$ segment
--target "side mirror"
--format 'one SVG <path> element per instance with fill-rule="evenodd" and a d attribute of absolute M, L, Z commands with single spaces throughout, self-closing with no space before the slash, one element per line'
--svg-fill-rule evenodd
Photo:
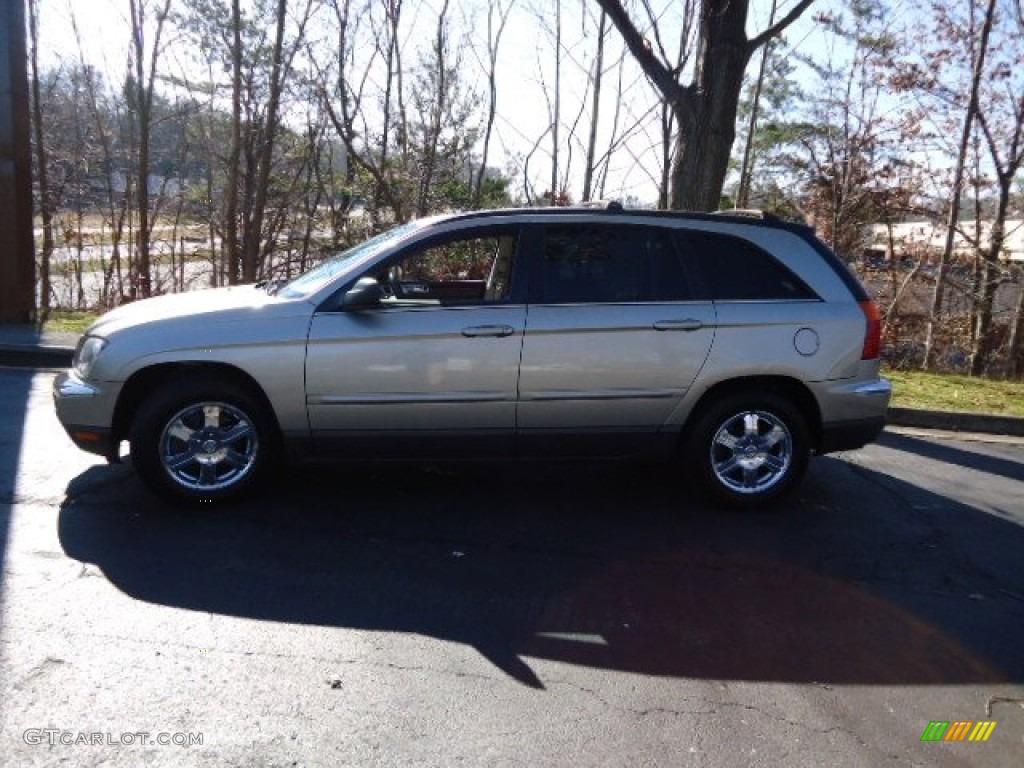
<path fill-rule="evenodd" d="M 355 310 L 366 309 L 379 306 L 384 294 L 379 282 L 374 277 L 361 277 L 344 295 L 342 299 L 342 308 L 346 310 Z"/>

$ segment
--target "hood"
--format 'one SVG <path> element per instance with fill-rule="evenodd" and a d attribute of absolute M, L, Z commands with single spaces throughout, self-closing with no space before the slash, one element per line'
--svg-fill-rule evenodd
<path fill-rule="evenodd" d="M 266 291 L 253 285 L 246 285 L 194 291 L 146 299 L 123 305 L 101 316 L 86 331 L 86 335 L 108 336 L 124 329 L 164 321 L 169 319 L 187 317 L 198 322 L 215 322 L 227 313 L 234 314 L 233 310 L 248 308 L 254 310 L 296 302 L 269 295 Z"/>

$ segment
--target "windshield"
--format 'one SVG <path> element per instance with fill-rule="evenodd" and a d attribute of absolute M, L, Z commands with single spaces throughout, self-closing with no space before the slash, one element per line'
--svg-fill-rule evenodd
<path fill-rule="evenodd" d="M 302 298 L 315 292 L 340 275 L 356 269 L 369 261 L 387 247 L 423 225 L 425 220 L 420 219 L 389 230 L 332 257 L 319 266 L 299 276 L 281 287 L 277 294 L 285 298 Z"/>

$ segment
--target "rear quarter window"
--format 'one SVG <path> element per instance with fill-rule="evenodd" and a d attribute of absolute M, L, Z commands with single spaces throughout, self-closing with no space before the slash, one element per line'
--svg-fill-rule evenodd
<path fill-rule="evenodd" d="M 815 300 L 819 298 L 801 279 L 764 249 L 739 237 L 710 232 L 684 230 L 676 234 L 677 245 L 688 271 L 694 278 L 694 289 L 699 298 L 717 301 L 762 301 Z"/>

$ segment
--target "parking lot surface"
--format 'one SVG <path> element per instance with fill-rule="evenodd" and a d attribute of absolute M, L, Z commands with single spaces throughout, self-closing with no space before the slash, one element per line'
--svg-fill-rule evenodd
<path fill-rule="evenodd" d="M 737 514 L 710 509 L 664 467 L 587 465 L 311 467 L 288 471 L 259 499 L 184 515 L 150 496 L 127 466 L 109 466 L 74 449 L 52 415 L 49 371 L 0 370 L 0 765 L 381 765 L 1020 766 L 1024 747 L 1024 449 L 1018 440 L 975 441 L 894 431 L 862 451 L 813 460 L 807 480 L 790 503 L 769 513 Z M 921 741 L 932 722 L 995 722 L 986 741 Z"/>

